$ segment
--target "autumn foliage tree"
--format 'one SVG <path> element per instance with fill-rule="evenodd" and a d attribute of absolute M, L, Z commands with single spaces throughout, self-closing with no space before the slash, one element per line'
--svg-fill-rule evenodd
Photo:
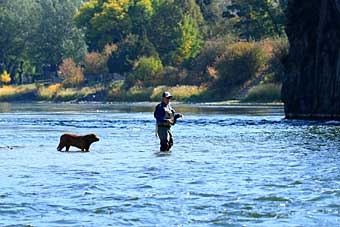
<path fill-rule="evenodd" d="M 11 81 L 11 77 L 9 73 L 5 70 L 0 76 L 0 82 L 4 83 L 5 84 L 10 82 Z"/>
<path fill-rule="evenodd" d="M 65 87 L 75 87 L 79 85 L 84 81 L 84 76 L 81 67 L 77 66 L 74 61 L 70 58 L 66 58 L 68 59 L 64 59 L 62 64 L 59 66 L 59 70 L 58 73 L 59 77 L 62 81 L 62 85 Z"/>
<path fill-rule="evenodd" d="M 199 7 L 194 0 L 107 0 L 103 1 L 95 0 L 90 0 L 81 7 L 75 18 L 77 25 L 85 30 L 87 40 L 90 46 L 90 50 L 101 51 L 107 43 L 117 43 L 118 49 L 109 62 L 109 68 L 111 72 L 116 72 L 123 73 L 132 70 L 134 62 L 143 56 L 150 57 L 159 56 L 164 64 L 177 65 L 197 55 L 203 43 L 203 33 L 201 28 L 203 28 L 204 20 Z"/>

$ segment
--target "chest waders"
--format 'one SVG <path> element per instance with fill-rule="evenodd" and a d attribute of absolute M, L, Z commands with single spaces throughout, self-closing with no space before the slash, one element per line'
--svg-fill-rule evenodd
<path fill-rule="evenodd" d="M 166 122 L 162 123 L 157 123 L 157 132 L 160 139 L 160 150 L 163 151 L 169 151 L 173 144 L 173 138 L 171 130 L 171 125 L 169 122 Z M 174 112 L 172 108 L 170 108 L 167 106 L 168 107 L 164 107 L 165 113 L 165 119 L 170 119 L 174 120 Z"/>

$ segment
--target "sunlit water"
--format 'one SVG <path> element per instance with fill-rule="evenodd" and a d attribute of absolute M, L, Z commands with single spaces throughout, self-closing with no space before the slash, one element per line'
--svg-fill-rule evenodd
<path fill-rule="evenodd" d="M 292 121 L 284 120 L 282 107 L 264 106 L 251 107 L 233 106 L 219 107 L 192 105 L 173 105 L 186 116 L 173 129 L 175 144 L 170 154 L 158 154 L 158 139 L 154 136 L 155 123 L 152 115 L 153 105 L 93 104 L 0 104 L 0 226 L 35 226 L 39 227 L 92 226 L 98 227 L 111 226 L 254 226 L 265 227 L 300 226 L 331 227 L 340 225 L 340 122 Z M 89 153 L 72 152 L 64 153 L 56 151 L 60 135 L 66 132 L 84 134 L 94 132 L 102 139 L 93 144 Z"/>

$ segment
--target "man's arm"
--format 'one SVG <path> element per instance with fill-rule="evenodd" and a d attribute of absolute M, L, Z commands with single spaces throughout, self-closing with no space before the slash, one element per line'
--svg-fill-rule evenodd
<path fill-rule="evenodd" d="M 165 116 L 165 111 L 163 107 L 161 105 L 157 105 L 154 113 L 154 116 L 158 122 L 161 122 L 164 123 L 168 121 L 164 118 Z"/>

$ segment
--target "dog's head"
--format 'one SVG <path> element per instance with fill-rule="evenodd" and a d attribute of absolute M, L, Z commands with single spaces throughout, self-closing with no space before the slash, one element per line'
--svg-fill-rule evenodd
<path fill-rule="evenodd" d="M 99 141 L 99 138 L 95 135 L 97 134 L 89 134 L 85 136 L 87 140 L 91 143 Z"/>

